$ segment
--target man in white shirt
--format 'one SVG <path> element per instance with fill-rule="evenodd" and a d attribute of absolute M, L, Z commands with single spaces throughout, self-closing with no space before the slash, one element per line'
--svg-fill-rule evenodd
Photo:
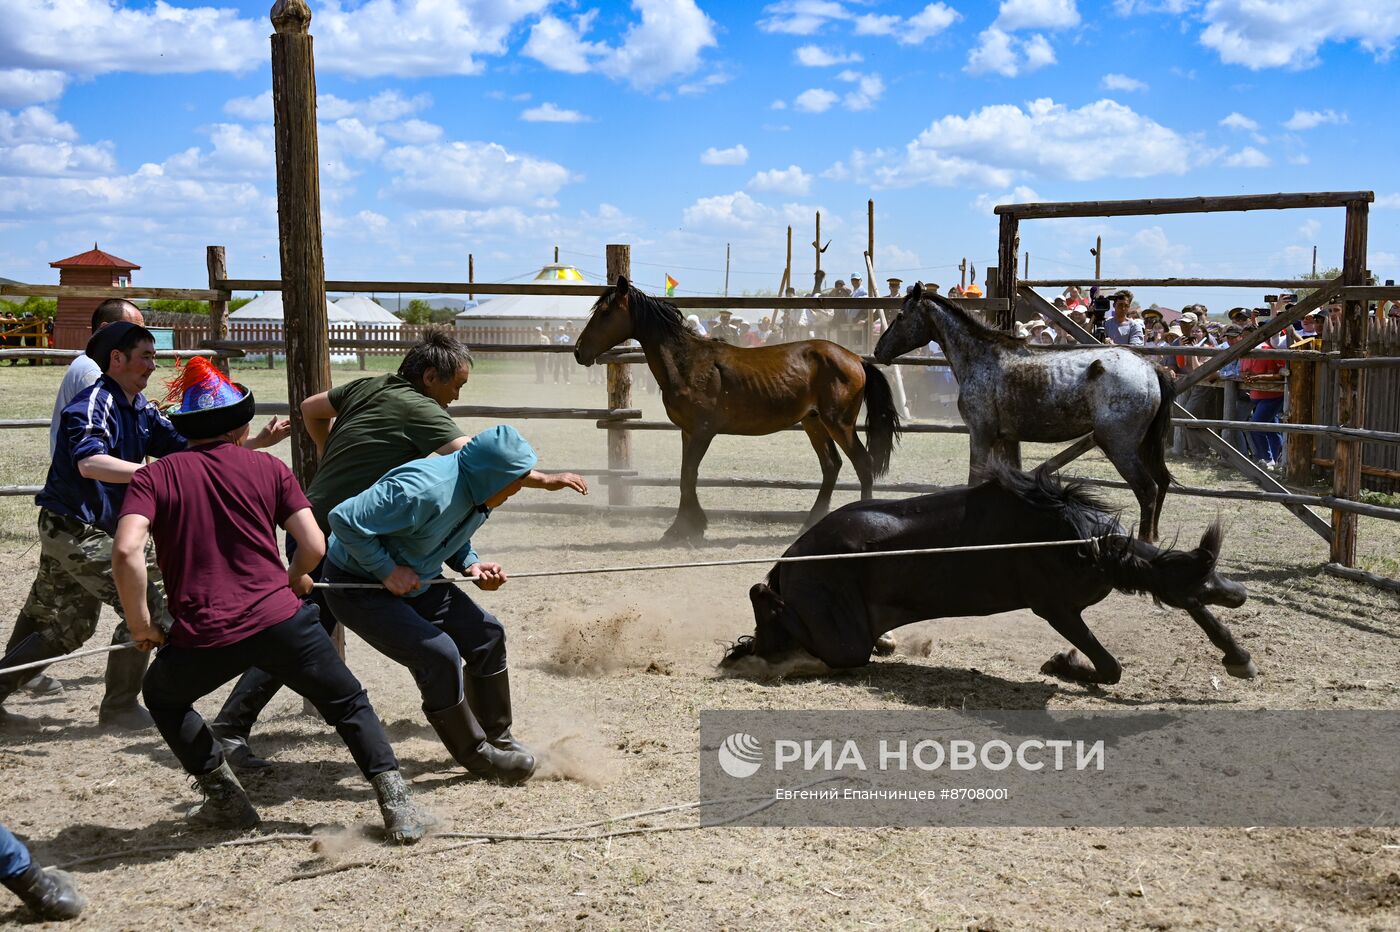
<path fill-rule="evenodd" d="M 58 391 L 52 417 L 50 436 L 50 455 L 52 456 L 57 445 L 60 417 L 63 410 L 78 394 L 97 381 L 101 374 L 100 366 L 85 354 L 80 354 L 67 369 Z M 96 333 L 111 323 L 124 320 L 144 327 L 143 313 L 131 301 L 119 298 L 112 298 L 101 303 L 94 312 L 91 319 L 91 333 Z"/>

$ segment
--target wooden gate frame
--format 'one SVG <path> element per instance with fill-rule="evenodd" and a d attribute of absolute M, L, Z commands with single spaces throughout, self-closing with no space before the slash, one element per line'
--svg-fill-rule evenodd
<path fill-rule="evenodd" d="M 1007 306 L 997 319 L 1001 330 L 1014 328 L 1017 300 L 1024 300 L 1060 323 L 1069 320 L 1031 290 L 1032 286 L 1059 282 L 1017 281 L 1020 220 L 1036 219 L 1129 216 L 1337 207 L 1345 208 L 1342 276 L 1338 280 L 1304 285 L 1318 290 L 1226 352 L 1212 356 L 1177 382 L 1179 392 L 1185 390 L 1311 311 L 1341 295 L 1345 301 L 1339 352 L 1343 360 L 1365 355 L 1366 327 L 1366 300 L 1350 290 L 1366 285 L 1366 259 L 1369 204 L 1375 200 L 1373 191 L 1352 191 L 1083 202 L 1054 202 L 999 205 L 993 210 L 999 217 L 997 296 L 1007 298 Z M 1358 517 L 1334 509 L 1330 526 L 1303 506 L 1285 506 L 1329 542 L 1331 562 L 1349 567 L 1355 565 Z M 1364 370 L 1339 366 L 1336 405 L 1338 426 L 1361 428 L 1364 408 Z M 1356 440 L 1338 439 L 1333 476 L 1333 495 L 1355 500 L 1361 488 L 1361 449 Z M 1202 431 L 1207 443 L 1249 478 L 1269 491 L 1287 491 L 1280 483 L 1210 429 Z M 1097 280 L 1095 284 L 1143 284 L 1160 286 L 1231 287 L 1302 283 L 1207 278 L 1203 279 Z M 1057 469 L 1094 446 L 1092 438 L 1086 436 L 1047 462 Z M 1179 417 L 1193 416 L 1177 403 L 1173 412 Z M 1088 335 L 1077 326 L 1071 330 L 1082 343 Z"/>

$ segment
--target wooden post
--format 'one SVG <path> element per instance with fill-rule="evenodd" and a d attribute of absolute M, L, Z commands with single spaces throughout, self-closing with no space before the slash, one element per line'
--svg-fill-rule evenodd
<path fill-rule="evenodd" d="M 1013 214 L 1000 214 L 998 246 L 998 269 L 999 279 L 997 289 L 997 296 L 1007 301 L 1007 309 L 997 313 L 997 328 L 1006 331 L 1014 330 L 1016 318 L 1017 278 L 1017 256 L 1019 245 L 1018 220 Z"/>
<path fill-rule="evenodd" d="M 360 371 L 366 371 L 367 367 L 367 354 L 365 345 L 367 338 L 366 327 L 362 324 L 356 323 L 356 336 L 358 363 L 358 367 Z"/>
<path fill-rule="evenodd" d="M 1023 265 L 1024 267 L 1022 275 L 1022 279 L 1029 279 L 1030 277 L 1029 263 L 1030 257 L 1028 252 L 1024 254 Z"/>
<path fill-rule="evenodd" d="M 1315 408 L 1317 364 L 1306 360 L 1290 360 L 1288 364 L 1287 396 L 1288 416 L 1289 423 L 1302 424 L 1315 424 Z M 1285 480 L 1294 485 L 1305 485 L 1311 483 L 1312 465 L 1315 456 L 1316 436 L 1300 432 L 1288 432 L 1285 436 Z M 1225 419 L 1232 419 L 1232 415 L 1227 413 Z"/>
<path fill-rule="evenodd" d="M 821 257 L 824 250 L 821 244 L 821 215 L 819 210 L 815 212 L 815 238 L 813 244 L 815 251 L 814 284 L 813 289 L 814 293 L 820 291 L 822 283 Z"/>
<path fill-rule="evenodd" d="M 210 319 L 209 326 L 209 340 L 227 340 L 229 329 L 227 317 L 230 293 L 224 291 L 223 297 L 209 302 Z M 228 278 L 227 272 L 225 246 L 207 246 L 206 257 L 209 285 L 209 289 L 223 291 L 219 283 Z M 226 377 L 230 375 L 228 360 L 225 356 L 216 356 L 213 360 L 215 365 Z"/>
<path fill-rule="evenodd" d="M 470 284 L 474 283 L 474 254 L 469 253 L 469 273 L 468 278 Z M 474 300 L 474 293 L 469 291 L 468 296 L 469 300 Z"/>
<path fill-rule="evenodd" d="M 1096 282 L 1102 278 L 1101 270 L 1102 248 L 1102 236 L 1096 236 L 1096 245 L 1092 252 L 1095 259 L 1095 280 Z"/>
<path fill-rule="evenodd" d="M 964 256 L 958 266 L 960 274 L 959 291 L 965 289 L 967 284 L 967 260 Z"/>
<path fill-rule="evenodd" d="M 629 364 L 610 362 L 607 366 L 608 407 L 614 410 L 632 407 L 632 378 Z M 608 466 L 610 470 L 624 470 L 632 468 L 630 431 L 610 428 L 607 432 L 608 456 Z M 619 276 L 630 277 L 630 244 L 609 244 L 605 247 L 607 280 L 609 285 L 615 284 Z M 608 487 L 609 505 L 628 505 L 632 503 L 632 488 L 619 482 L 611 482 Z"/>
<path fill-rule="evenodd" d="M 867 294 L 872 297 L 877 297 L 874 266 L 875 258 L 875 215 L 873 198 L 867 201 L 867 217 L 868 233 L 866 259 L 868 281 Z M 875 315 L 872 310 L 865 310 L 865 339 L 864 352 L 868 354 L 873 351 L 875 342 L 874 335 L 874 325 Z"/>
<path fill-rule="evenodd" d="M 1345 213 L 1342 279 L 1343 286 L 1365 285 L 1369 205 L 1365 200 L 1347 202 Z M 1364 370 L 1339 367 L 1337 373 L 1336 422 L 1339 427 L 1363 428 L 1364 400 Z M 1335 463 L 1333 474 L 1333 495 L 1354 501 L 1360 494 L 1362 445 L 1351 439 L 1338 438 L 1336 442 Z M 1368 329 L 1367 302 L 1346 297 L 1344 304 L 1338 354 L 1344 359 L 1364 356 Z M 1331 562 L 1350 567 L 1355 565 L 1358 519 L 1354 513 L 1334 510 Z"/>
<path fill-rule="evenodd" d="M 278 0 L 270 15 L 276 31 L 271 38 L 271 52 L 278 203 L 279 238 L 289 401 L 293 426 L 292 441 L 293 470 L 303 489 L 310 485 L 318 464 L 318 453 L 301 421 L 300 405 L 306 398 L 330 389 L 330 378 L 320 199 L 313 39 L 308 30 L 313 15 L 305 0 Z"/>

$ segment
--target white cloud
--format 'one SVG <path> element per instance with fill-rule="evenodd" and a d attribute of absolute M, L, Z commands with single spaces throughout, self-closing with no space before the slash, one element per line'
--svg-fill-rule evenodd
<path fill-rule="evenodd" d="M 916 45 L 942 32 L 962 17 L 957 11 L 940 2 L 927 4 L 919 13 L 907 18 L 895 40 L 902 45 Z"/>
<path fill-rule="evenodd" d="M 838 101 L 838 95 L 828 90 L 817 88 L 811 88 L 798 95 L 793 105 L 797 110 L 810 113 L 823 113 Z"/>
<path fill-rule="evenodd" d="M 885 88 L 882 78 L 877 74 L 862 75 L 850 71 L 839 74 L 838 79 L 856 84 L 856 88 L 842 96 L 843 107 L 851 111 L 861 111 L 871 109 L 883 95 Z"/>
<path fill-rule="evenodd" d="M 777 110 L 785 110 L 788 106 L 786 101 L 781 99 L 773 101 L 770 105 L 770 109 Z"/>
<path fill-rule="evenodd" d="M 437 141 L 443 134 L 443 127 L 416 118 L 396 123 L 387 123 L 378 128 L 384 135 L 396 141 L 411 144 L 419 144 Z"/>
<path fill-rule="evenodd" d="M 574 18 L 572 26 L 553 16 L 542 17 L 533 27 L 522 53 L 552 69 L 572 73 L 597 72 L 640 89 L 653 88 L 676 76 L 691 73 L 699 67 L 703 50 L 717 45 L 713 23 L 692 0 L 633 0 L 631 5 L 641 18 L 628 27 L 616 45 L 584 39 L 596 20 L 596 10 Z"/>
<path fill-rule="evenodd" d="M 1053 49 L 1043 35 L 1037 34 L 1023 40 L 993 25 L 978 36 L 978 44 L 969 53 L 965 70 L 970 74 L 996 73 L 1009 78 L 1028 73 L 1056 61 Z"/>
<path fill-rule="evenodd" d="M 271 121 L 273 117 L 273 110 L 272 93 L 270 89 L 261 94 L 250 97 L 233 98 L 225 102 L 223 108 L 224 112 L 236 118 L 251 121 Z"/>
<path fill-rule="evenodd" d="M 793 196 L 807 196 L 810 192 L 813 176 L 805 172 L 798 165 L 791 165 L 786 169 L 775 169 L 757 173 L 748 183 L 748 187 L 756 191 L 771 192 Z"/>
<path fill-rule="evenodd" d="M 0 110 L 0 145 L 16 145 L 30 142 L 77 141 L 79 137 L 77 130 L 70 124 L 60 120 L 51 110 L 32 105 L 17 113 Z"/>
<path fill-rule="evenodd" d="M 1138 178 L 1166 174 L 1183 174 L 1192 167 L 1218 158 L 1220 152 L 1203 148 L 1198 140 L 1183 136 L 1117 102 L 1104 99 L 1073 110 L 1048 98 L 1029 102 L 1024 109 L 1014 105 L 990 105 L 965 116 L 949 115 L 936 120 L 902 151 L 854 152 L 844 170 L 860 181 L 881 187 L 901 187 L 919 184 L 952 185 L 972 183 L 1003 187 L 1023 178 L 1048 178 L 1083 181 L 1112 177 Z M 1104 139 L 1133 139 L 1133 146 L 1115 147 L 1102 145 Z"/>
<path fill-rule="evenodd" d="M 1210 0 L 1200 14 L 1207 26 L 1201 34 L 1201 44 L 1216 51 L 1224 63 L 1241 65 L 1252 70 L 1283 67 L 1298 70 L 1312 67 L 1320 63 L 1319 48 L 1329 42 L 1343 43 L 1354 41 L 1379 59 L 1388 56 L 1400 35 L 1400 5 L 1391 0 L 1348 0 L 1338 3 L 1327 0 L 1292 0 L 1286 3 L 1251 0 Z"/>
<path fill-rule="evenodd" d="M 35 70 L 15 68 L 0 69 L 0 107 L 22 106 L 30 104 L 45 103 L 55 100 L 61 96 L 67 83 L 67 77 L 63 72 L 55 70 Z"/>
<path fill-rule="evenodd" d="M 719 86 L 728 83 L 733 79 L 733 75 L 722 70 L 709 74 L 699 80 L 681 84 L 677 88 L 677 93 L 683 95 L 696 95 L 701 94 L 713 87 Z"/>
<path fill-rule="evenodd" d="M 1101 84 L 1104 89 L 1128 92 L 1144 91 L 1148 89 L 1148 84 L 1126 75 L 1115 73 L 1108 73 L 1102 79 Z"/>
<path fill-rule="evenodd" d="M 1246 147 L 1238 152 L 1226 157 L 1223 163 L 1226 167 L 1235 168 L 1258 168 L 1267 167 L 1272 164 L 1271 159 L 1264 153 L 1252 147 Z"/>
<path fill-rule="evenodd" d="M 1244 115 L 1237 112 L 1232 112 L 1224 118 L 1219 121 L 1219 125 L 1229 128 L 1247 132 L 1257 132 L 1259 128 L 1258 122 Z"/>
<path fill-rule="evenodd" d="M 747 148 L 742 144 L 737 145 L 724 149 L 719 149 L 715 147 L 709 147 L 701 154 L 700 159 L 702 164 L 717 166 L 733 166 L 742 165 L 747 162 L 749 155 Z"/>
<path fill-rule="evenodd" d="M 995 195 L 988 193 L 979 194 L 972 205 L 977 212 L 990 214 L 995 207 L 1002 204 L 1039 202 L 1042 198 L 1033 189 L 1027 186 L 1021 185 L 1010 191 Z"/>
<path fill-rule="evenodd" d="M 1013 31 L 1025 29 L 1063 29 L 1079 25 L 1080 17 L 1074 0 L 1003 0 L 999 9 L 999 14 L 994 25 L 1006 31 Z"/>
<path fill-rule="evenodd" d="M 856 35 L 891 36 L 901 45 L 916 45 L 944 31 L 962 15 L 942 2 L 929 3 L 918 12 L 906 18 L 891 14 L 854 13 L 844 4 L 827 0 L 784 0 L 764 7 L 762 12 L 767 15 L 758 21 L 759 28 L 765 32 L 804 36 L 815 35 L 831 22 L 845 23 Z"/>
<path fill-rule="evenodd" d="M 1372 207 L 1376 209 L 1400 209 L 1400 192 L 1395 193 L 1377 195 Z"/>
<path fill-rule="evenodd" d="M 168 177 L 204 180 L 255 179 L 272 178 L 275 173 L 275 159 L 272 126 L 266 124 L 250 128 L 240 124 L 216 124 L 208 129 L 211 146 L 207 152 L 199 147 L 192 147 L 167 159 L 161 167 Z M 323 165 L 328 162 L 332 164 L 332 174 L 345 174 L 346 170 L 336 171 L 342 162 L 338 152 L 346 137 L 334 132 L 331 138 L 320 147 Z M 383 148 L 381 140 L 375 154 Z M 317 137 L 326 135 L 323 128 Z"/>
<path fill-rule="evenodd" d="M 393 190 L 475 203 L 498 203 L 531 204 L 542 198 L 550 198 L 575 177 L 564 166 L 544 159 L 513 153 L 497 143 L 453 142 L 390 149 L 383 157 L 383 165 L 398 174 L 390 183 Z"/>
<path fill-rule="evenodd" d="M 798 64 L 809 67 L 824 67 L 861 62 L 863 57 L 857 53 L 848 53 L 837 51 L 829 51 L 815 45 L 804 45 L 795 50 L 794 59 Z"/>
<path fill-rule="evenodd" d="M 682 212 L 682 223 L 688 231 L 733 234 L 754 233 L 767 236 L 780 224 L 809 222 L 815 208 L 797 204 L 786 204 L 780 209 L 769 206 L 755 200 L 745 192 L 740 191 L 730 194 L 700 198 Z M 825 226 L 834 231 L 839 225 L 834 217 L 830 220 L 824 215 Z"/>
<path fill-rule="evenodd" d="M 1295 131 L 1300 131 L 1312 129 L 1320 125 L 1329 124 L 1341 125 L 1348 123 L 1348 117 L 1346 113 L 1339 113 L 1330 109 L 1320 111 L 1296 110 L 1290 119 L 1283 124 L 1285 128 Z"/>
<path fill-rule="evenodd" d="M 524 110 L 520 115 L 520 119 L 530 122 L 579 123 L 592 121 L 591 117 L 571 109 L 563 109 L 550 102 L 544 102 L 538 106 Z"/>

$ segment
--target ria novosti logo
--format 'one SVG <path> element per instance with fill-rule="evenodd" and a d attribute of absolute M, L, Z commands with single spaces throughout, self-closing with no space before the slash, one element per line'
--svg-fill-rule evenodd
<path fill-rule="evenodd" d="M 730 735 L 722 742 L 717 752 L 718 760 L 721 768 L 728 776 L 741 779 L 751 777 L 760 769 L 762 762 L 762 748 L 758 739 L 744 732 L 739 732 Z"/>

